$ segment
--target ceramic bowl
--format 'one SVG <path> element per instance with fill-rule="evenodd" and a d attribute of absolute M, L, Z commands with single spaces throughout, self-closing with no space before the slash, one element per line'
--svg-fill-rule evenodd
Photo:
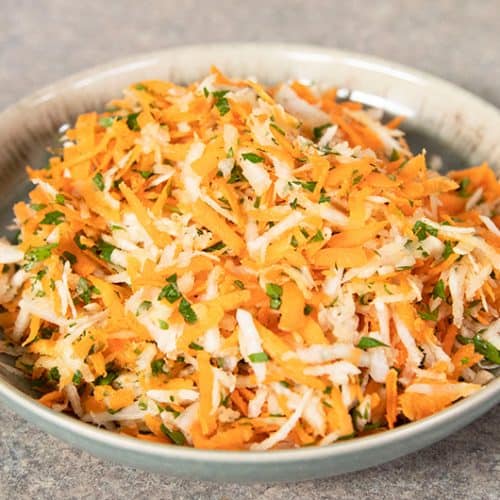
<path fill-rule="evenodd" d="M 408 129 L 427 144 L 441 144 L 443 151 L 451 152 L 452 167 L 487 160 L 500 171 L 500 114 L 495 108 L 452 84 L 402 66 L 367 56 L 316 47 L 264 44 L 230 44 L 181 47 L 133 57 L 85 71 L 43 89 L 11 106 L 0 115 L 0 228 L 12 220 L 11 204 L 26 195 L 28 187 L 24 164 L 41 165 L 46 159 L 46 147 L 52 141 L 59 126 L 74 119 L 78 113 L 102 108 L 106 100 L 119 95 L 127 84 L 147 78 L 160 78 L 182 83 L 201 78 L 214 63 L 228 74 L 237 77 L 253 76 L 268 84 L 293 78 L 315 81 L 350 90 L 352 99 L 383 108 L 389 113 L 405 115 Z M 466 425 L 500 401 L 500 377 L 470 397 L 431 417 L 379 434 L 336 443 L 331 446 L 262 452 L 209 451 L 150 443 L 103 430 L 46 408 L 31 398 L 28 385 L 10 370 L 0 368 L 0 398 L 24 418 L 51 434 L 101 457 L 143 469 L 196 479 L 228 481 L 293 481 L 325 477 L 369 467 L 415 451 L 440 439 Z"/>

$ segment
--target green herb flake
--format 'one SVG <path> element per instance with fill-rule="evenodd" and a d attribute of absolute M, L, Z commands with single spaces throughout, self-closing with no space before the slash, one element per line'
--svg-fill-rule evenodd
<path fill-rule="evenodd" d="M 49 225 L 57 225 L 61 224 L 64 220 L 65 219 L 65 215 L 63 212 L 59 211 L 53 211 L 45 214 L 44 218 L 42 219 L 40 223 L 42 224 Z"/>
<path fill-rule="evenodd" d="M 179 311 L 187 323 L 192 324 L 194 324 L 198 319 L 198 318 L 190 303 L 183 297 L 179 305 Z"/>
<path fill-rule="evenodd" d="M 235 165 L 232 169 L 229 177 L 227 181 L 228 184 L 234 184 L 234 183 L 246 181 L 246 179 L 243 174 L 243 172 L 240 166 L 239 165 Z"/>
<path fill-rule="evenodd" d="M 313 236 L 310 240 L 311 242 L 315 242 L 324 241 L 324 237 L 322 232 L 323 231 L 319 230 Z"/>
<path fill-rule="evenodd" d="M 276 124 L 274 123 L 270 123 L 270 127 L 274 129 L 279 133 L 284 136 L 285 136 L 285 131 Z"/>
<path fill-rule="evenodd" d="M 141 176 L 143 178 L 147 180 L 148 179 L 153 175 L 153 172 L 151 171 L 139 171 L 139 173 Z"/>
<path fill-rule="evenodd" d="M 270 359 L 268 355 L 264 352 L 256 352 L 258 353 L 253 353 L 248 356 L 250 361 L 253 363 L 267 362 Z"/>
<path fill-rule="evenodd" d="M 436 284 L 434 287 L 432 294 L 433 298 L 437 298 L 446 299 L 445 291 L 445 287 L 444 283 L 442 279 L 440 279 Z"/>
<path fill-rule="evenodd" d="M 221 241 L 218 242 L 204 249 L 203 251 L 209 253 L 224 249 L 227 246 Z"/>
<path fill-rule="evenodd" d="M 96 173 L 92 179 L 92 180 L 95 186 L 101 191 L 103 191 L 105 187 L 103 175 L 99 172 L 97 174 Z"/>
<path fill-rule="evenodd" d="M 162 433 L 166 436 L 176 445 L 182 446 L 182 445 L 186 444 L 186 439 L 184 435 L 181 431 L 177 430 L 171 430 L 166 427 L 163 423 L 160 426 Z"/>
<path fill-rule="evenodd" d="M 135 112 L 137 113 L 132 113 L 127 116 L 126 121 L 128 128 L 133 131 L 140 131 L 140 127 L 137 119 L 139 115 L 139 112 Z"/>
<path fill-rule="evenodd" d="M 111 257 L 112 253 L 116 248 L 115 246 L 102 240 L 99 240 L 96 246 L 97 254 L 98 252 L 99 257 L 107 262 L 111 263 Z"/>
<path fill-rule="evenodd" d="M 260 208 L 261 201 L 261 197 L 259 196 L 257 196 L 254 202 L 253 207 L 257 209 Z"/>
<path fill-rule="evenodd" d="M 137 90 L 142 91 L 143 91 L 147 90 L 145 86 L 141 83 L 137 84 L 136 84 L 134 88 Z"/>
<path fill-rule="evenodd" d="M 270 299 L 270 308 L 276 310 L 280 308 L 281 304 L 281 299 L 283 292 L 282 286 L 272 283 L 266 283 L 266 293 Z"/>
<path fill-rule="evenodd" d="M 322 125 L 317 127 L 314 127 L 313 130 L 313 136 L 316 141 L 318 141 L 322 136 L 325 130 L 331 126 L 331 123 L 326 123 Z"/>
<path fill-rule="evenodd" d="M 73 240 L 78 247 L 79 248 L 82 250 L 84 250 L 88 248 L 88 247 L 81 242 L 81 238 L 82 234 L 80 233 L 75 234 L 75 235 Z"/>
<path fill-rule="evenodd" d="M 57 244 L 48 244 L 48 245 L 37 247 L 33 247 L 29 248 L 25 255 L 25 259 L 29 262 L 25 267 L 27 271 L 32 267 L 35 262 L 40 262 L 50 257 L 54 248 L 57 247 Z"/>
<path fill-rule="evenodd" d="M 42 203 L 32 203 L 31 205 L 30 203 L 30 208 L 35 211 L 37 212 L 45 208 L 46 208 L 47 205 Z"/>
<path fill-rule="evenodd" d="M 296 209 L 298 205 L 298 201 L 296 197 L 290 204 L 290 207 L 295 210 Z"/>
<path fill-rule="evenodd" d="M 152 302 L 148 300 L 144 300 L 139 306 L 136 312 L 136 316 L 138 316 L 142 313 L 149 310 L 152 306 Z"/>
<path fill-rule="evenodd" d="M 230 110 L 229 102 L 225 96 L 229 91 L 227 90 L 220 90 L 222 91 L 219 91 L 211 92 L 215 99 L 215 103 L 214 104 L 215 106 L 218 110 L 221 116 L 223 116 L 229 112 Z"/>
<path fill-rule="evenodd" d="M 195 350 L 200 351 L 204 350 L 203 346 L 200 345 L 194 342 L 191 342 L 188 347 L 191 349 Z"/>
<path fill-rule="evenodd" d="M 314 192 L 317 182 L 315 181 L 301 181 L 300 184 L 304 189 L 310 192 Z"/>
<path fill-rule="evenodd" d="M 400 159 L 400 155 L 398 151 L 395 149 L 393 149 L 389 158 L 389 161 L 392 162 L 396 161 Z"/>
<path fill-rule="evenodd" d="M 357 345 L 358 348 L 365 350 L 370 348 L 381 347 L 389 347 L 388 345 L 374 338 L 370 337 L 363 336 L 360 340 Z"/>
<path fill-rule="evenodd" d="M 319 204 L 325 203 L 329 203 L 331 201 L 331 197 L 326 195 L 325 193 L 321 193 L 320 196 L 319 200 Z"/>
<path fill-rule="evenodd" d="M 114 381 L 119 376 L 118 372 L 115 371 L 107 368 L 107 372 L 105 376 L 101 376 L 97 378 L 94 382 L 95 385 L 111 385 Z"/>
<path fill-rule="evenodd" d="M 465 177 L 466 178 L 461 179 L 459 183 L 459 188 L 457 192 L 458 196 L 462 197 L 463 198 L 467 198 L 471 196 L 471 195 L 467 190 L 471 182 L 469 178 Z"/>
<path fill-rule="evenodd" d="M 281 380 L 280 382 L 279 380 L 280 385 L 281 385 L 286 388 L 289 388 L 290 387 L 290 383 L 285 380 Z"/>
<path fill-rule="evenodd" d="M 453 252 L 453 247 L 450 241 L 445 241 L 444 243 L 445 247 L 442 255 L 443 260 L 446 260 Z"/>
<path fill-rule="evenodd" d="M 76 290 L 78 296 L 86 306 L 90 301 L 92 293 L 99 292 L 91 283 L 84 278 L 80 277 L 77 283 Z"/>
<path fill-rule="evenodd" d="M 293 234 L 290 241 L 290 245 L 294 248 L 297 248 L 299 244 L 299 243 L 297 239 Z"/>
<path fill-rule="evenodd" d="M 426 239 L 428 235 L 437 236 L 438 234 L 438 229 L 435 228 L 421 221 L 416 221 L 413 227 L 413 232 L 420 242 Z"/>
<path fill-rule="evenodd" d="M 500 351 L 494 345 L 487 341 L 482 338 L 479 333 L 472 338 L 468 338 L 461 335 L 457 335 L 457 340 L 462 344 L 468 344 L 473 343 L 475 351 L 483 355 L 485 359 L 495 364 L 500 365 Z"/>
<path fill-rule="evenodd" d="M 158 322 L 160 328 L 164 330 L 168 330 L 169 329 L 169 325 L 165 320 L 161 319 L 159 319 Z"/>
<path fill-rule="evenodd" d="M 165 373 L 164 366 L 165 368 L 165 363 L 164 359 L 157 359 L 152 361 L 150 365 L 152 374 L 153 376 L 157 376 L 163 373 Z"/>
<path fill-rule="evenodd" d="M 49 381 L 59 382 L 60 380 L 60 373 L 58 369 L 58 367 L 52 367 L 47 373 L 47 377 Z"/>
<path fill-rule="evenodd" d="M 138 405 L 139 409 L 143 411 L 147 410 L 148 406 L 146 402 L 142 400 L 141 399 L 138 403 Z"/>
<path fill-rule="evenodd" d="M 264 161 L 264 158 L 254 153 L 243 153 L 242 156 L 242 158 L 249 161 L 253 163 L 260 163 Z"/>
<path fill-rule="evenodd" d="M 163 288 L 158 296 L 158 300 L 165 298 L 171 304 L 175 302 L 181 298 L 181 294 L 179 290 L 176 282 L 171 282 Z"/>
<path fill-rule="evenodd" d="M 309 305 L 311 304 L 306 304 L 304 307 L 303 312 L 306 316 L 310 315 L 313 310 L 313 306 Z"/>
<path fill-rule="evenodd" d="M 244 284 L 241 280 L 237 279 L 238 280 L 234 280 L 233 284 L 238 288 L 241 289 L 245 289 L 245 285 Z"/>
<path fill-rule="evenodd" d="M 439 309 L 439 307 L 438 307 L 432 311 L 430 310 L 418 311 L 418 315 L 423 319 L 429 321 L 437 321 L 438 317 Z"/>
<path fill-rule="evenodd" d="M 57 204 L 64 205 L 65 203 L 65 196 L 63 194 L 57 193 L 55 197 L 55 201 Z"/>
<path fill-rule="evenodd" d="M 76 370 L 72 378 L 72 380 L 73 384 L 77 386 L 80 385 L 83 379 L 83 376 L 80 370 Z"/>
<path fill-rule="evenodd" d="M 76 256 L 70 252 L 68 251 L 64 251 L 61 256 L 63 260 L 64 261 L 68 261 L 72 265 L 76 264 L 77 260 Z"/>
<path fill-rule="evenodd" d="M 100 117 L 98 121 L 99 125 L 104 128 L 108 128 L 112 126 L 115 120 L 114 117 Z"/>

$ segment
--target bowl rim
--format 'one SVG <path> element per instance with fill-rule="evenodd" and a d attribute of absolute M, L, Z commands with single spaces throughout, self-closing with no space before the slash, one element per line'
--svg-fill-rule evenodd
<path fill-rule="evenodd" d="M 336 442 L 330 445 L 265 451 L 249 451 L 210 450 L 148 442 L 100 428 L 63 413 L 56 412 L 44 406 L 30 396 L 15 387 L 0 376 L 0 398 L 6 403 L 16 407 L 16 413 L 24 418 L 24 412 L 35 418 L 76 434 L 88 440 L 120 450 L 157 457 L 174 458 L 192 462 L 236 463 L 241 465 L 250 463 L 271 464 L 293 463 L 305 460 L 331 458 L 336 456 L 357 454 L 378 447 L 382 447 L 450 424 L 474 409 L 483 406 L 489 408 L 500 401 L 500 376 L 493 380 L 474 394 L 429 417 L 389 430 L 367 436 Z M 270 43 L 261 42 L 257 43 L 224 43 L 181 45 L 151 52 L 146 52 L 117 59 L 72 74 L 31 93 L 3 109 L 0 113 L 0 118 L 13 114 L 21 114 L 24 109 L 55 98 L 61 90 L 84 85 L 87 80 L 95 81 L 110 74 L 126 72 L 132 68 L 145 67 L 156 59 L 165 57 L 174 53 L 191 52 L 204 53 L 213 50 L 236 52 L 245 51 L 265 52 L 270 50 L 281 52 L 288 57 L 304 58 L 319 57 L 339 61 L 350 66 L 363 68 L 411 81 L 423 87 L 437 86 L 467 101 L 469 105 L 493 114 L 500 125 L 500 112 L 496 107 L 455 84 L 407 66 L 370 55 L 307 44 Z"/>

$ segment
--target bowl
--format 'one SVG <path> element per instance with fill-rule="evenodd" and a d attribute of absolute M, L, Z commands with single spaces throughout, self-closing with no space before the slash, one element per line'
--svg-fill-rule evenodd
<path fill-rule="evenodd" d="M 500 172 L 500 143 L 497 132 L 500 128 L 500 113 L 494 107 L 452 84 L 406 67 L 371 57 L 326 48 L 272 44 L 232 44 L 179 47 L 113 62 L 72 76 L 45 88 L 18 102 L 0 114 L 0 227 L 5 227 L 12 219 L 12 203 L 26 196 L 29 184 L 23 167 L 27 164 L 42 165 L 47 159 L 46 146 L 52 142 L 60 125 L 72 121 L 79 113 L 102 108 L 106 101 L 121 94 L 121 90 L 132 82 L 150 78 L 160 78 L 182 83 L 201 78 L 214 63 L 229 75 L 237 77 L 254 76 L 267 84 L 293 78 L 316 81 L 341 88 L 351 99 L 382 108 L 389 114 L 405 115 L 411 144 L 426 144 L 435 152 L 442 152 L 454 168 L 486 160 Z M 21 416 L 50 434 L 100 457 L 139 468 L 188 478 L 224 481 L 294 481 L 325 477 L 365 468 L 391 460 L 429 445 L 466 425 L 500 402 L 500 378 L 495 379 L 475 394 L 430 417 L 382 433 L 340 442 L 327 446 L 262 452 L 210 451 L 151 443 L 107 431 L 44 407 L 32 398 L 29 385 L 7 366 L 9 359 L 0 356 L 0 398 Z"/>

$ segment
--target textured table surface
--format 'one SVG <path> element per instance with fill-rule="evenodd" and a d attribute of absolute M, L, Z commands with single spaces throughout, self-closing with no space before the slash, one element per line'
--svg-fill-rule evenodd
<path fill-rule="evenodd" d="M 352 0 L 348 2 L 325 0 L 181 1 L 161 0 L 140 2 L 131 0 L 70 2 L 59 0 L 0 0 L 0 107 L 4 107 L 31 91 L 73 72 L 125 55 L 181 44 L 228 41 L 276 41 L 317 44 L 373 54 L 407 64 L 450 80 L 478 94 L 500 107 L 500 4 L 499 0 L 467 1 L 461 0 L 417 1 L 407 0 L 379 2 Z M 0 499 L 37 498 L 67 499 L 72 498 L 172 498 L 235 499 L 244 498 L 277 499 L 372 498 L 497 498 L 500 478 L 500 433 L 498 407 L 462 431 L 427 449 L 379 467 L 322 481 L 277 485 L 223 485 L 179 480 L 106 463 L 47 436 L 0 404 Z"/>

